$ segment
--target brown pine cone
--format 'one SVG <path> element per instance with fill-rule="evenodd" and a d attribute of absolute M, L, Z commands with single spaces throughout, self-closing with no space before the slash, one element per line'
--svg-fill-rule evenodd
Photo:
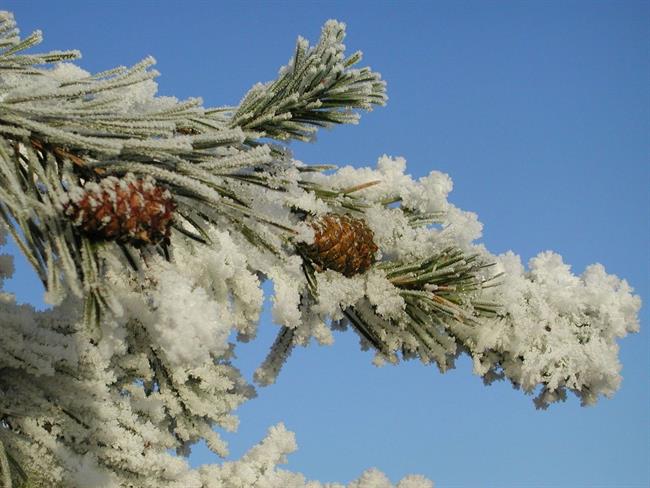
<path fill-rule="evenodd" d="M 307 256 L 318 269 L 331 269 L 341 273 L 348 277 L 365 272 L 375 261 L 375 254 L 378 249 L 373 239 L 373 232 L 363 220 L 346 215 L 341 215 L 330 213 L 315 219 L 309 223 L 315 231 L 314 242 L 304 248 Z"/>
<path fill-rule="evenodd" d="M 164 187 L 158 185 L 149 175 L 141 178 L 129 173 L 120 178 L 109 176 L 97 182 L 90 182 L 69 193 L 69 200 L 64 206 L 64 212 L 83 233 L 96 239 L 109 241 L 114 240 L 135 245 L 154 244 L 168 241 L 173 215 L 176 205 L 170 192 Z"/>

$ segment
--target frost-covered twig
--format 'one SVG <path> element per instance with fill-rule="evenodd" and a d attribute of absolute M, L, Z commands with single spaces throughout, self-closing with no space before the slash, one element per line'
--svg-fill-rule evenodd
<path fill-rule="evenodd" d="M 226 108 L 222 110 L 232 113 L 231 126 L 258 132 L 263 136 L 281 140 L 312 140 L 318 128 L 345 123 L 358 123 L 359 115 L 354 109 L 372 110 L 373 105 L 384 105 L 386 100 L 385 85 L 380 76 L 369 68 L 351 68 L 363 59 L 360 50 L 345 58 L 344 50 L 345 24 L 330 19 L 323 28 L 320 40 L 315 47 L 310 47 L 307 39 L 299 38 L 296 45 L 295 53 L 288 65 L 282 68 L 278 79 L 272 82 L 255 85 L 236 108 Z"/>

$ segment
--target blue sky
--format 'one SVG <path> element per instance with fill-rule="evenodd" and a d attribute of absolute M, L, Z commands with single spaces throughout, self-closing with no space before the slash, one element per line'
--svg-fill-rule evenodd
<path fill-rule="evenodd" d="M 650 161 L 650 2 L 560 1 L 520 2 L 141 2 L 3 1 L 1 7 L 14 11 L 24 33 L 40 27 L 45 33 L 44 49 L 80 48 L 84 56 L 79 64 L 90 72 L 133 63 L 150 54 L 158 59 L 160 93 L 179 97 L 202 96 L 207 106 L 235 104 L 254 82 L 270 80 L 290 57 L 297 35 L 316 40 L 323 21 L 333 17 L 348 23 L 348 49 L 363 49 L 366 61 L 388 81 L 389 106 L 364 115 L 359 126 L 340 127 L 321 133 L 316 144 L 293 144 L 294 156 L 306 162 L 370 165 L 383 153 L 406 156 L 412 174 L 419 177 L 434 169 L 449 173 L 456 184 L 450 200 L 461 208 L 477 212 L 485 227 L 483 241 L 495 254 L 512 248 L 526 260 L 543 250 L 554 249 L 579 273 L 590 263 L 601 262 L 608 271 L 628 280 L 647 305 L 650 301 Z M 620 342 L 624 381 L 618 395 L 585 409 L 573 398 L 546 411 L 535 411 L 530 398 L 505 383 L 484 387 L 465 360 L 445 376 L 416 362 L 377 369 L 370 364 L 371 355 L 360 351 L 354 333 L 337 333 L 334 347 L 299 349 L 291 358 L 276 384 L 260 390 L 257 398 L 240 408 L 241 430 L 229 437 L 234 458 L 258 441 L 270 425 L 282 421 L 297 434 L 299 451 L 290 457 L 288 467 L 321 481 L 348 481 L 375 465 L 396 481 L 408 473 L 423 473 L 442 487 L 644 487 L 650 485 L 650 363 L 647 306 L 641 312 L 642 332 Z M 263 358 L 276 330 L 266 313 L 258 342 L 239 347 L 239 365 L 248 377 Z M 41 304 L 41 292 L 33 275 L 21 261 L 10 287 L 24 301 Z M 191 458 L 197 465 L 211 460 L 200 445 Z"/>

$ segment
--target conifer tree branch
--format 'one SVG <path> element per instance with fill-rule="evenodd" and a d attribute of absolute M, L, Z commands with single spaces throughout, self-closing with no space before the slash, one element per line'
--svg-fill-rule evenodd
<path fill-rule="evenodd" d="M 307 40 L 298 38 L 294 55 L 289 64 L 281 69 L 279 78 L 272 82 L 255 85 L 246 95 L 237 108 L 223 109 L 232 113 L 229 123 L 230 127 L 240 127 L 245 131 L 258 133 L 257 137 L 267 137 L 282 141 L 294 139 L 305 141 L 312 140 L 318 128 L 347 123 L 357 124 L 360 115 L 354 110 L 372 110 L 373 105 L 384 105 L 386 101 L 385 86 L 379 75 L 368 68 L 351 68 L 363 58 L 361 52 L 357 52 L 346 58 L 344 52 L 345 24 L 331 20 L 324 25 L 318 45 L 310 48 Z"/>

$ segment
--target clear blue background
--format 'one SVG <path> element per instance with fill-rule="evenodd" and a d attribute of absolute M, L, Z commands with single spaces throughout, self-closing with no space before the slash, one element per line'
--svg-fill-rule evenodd
<path fill-rule="evenodd" d="M 389 105 L 364 116 L 360 126 L 341 127 L 321 133 L 316 144 L 293 144 L 296 157 L 307 162 L 370 165 L 383 153 L 406 156 L 412 175 L 421 176 L 433 168 L 450 173 L 456 185 L 450 200 L 462 208 L 477 211 L 485 227 L 483 242 L 496 254 L 512 248 L 526 260 L 545 249 L 559 251 L 578 274 L 591 262 L 602 262 L 609 272 L 625 278 L 649 304 L 650 122 L 650 4 L 646 2 L 331 2 L 95 2 L 3 1 L 3 7 L 14 11 L 24 33 L 40 27 L 45 33 L 44 49 L 78 48 L 85 54 L 80 64 L 92 72 L 135 62 L 152 53 L 158 60 L 160 94 L 203 97 L 207 106 L 235 104 L 253 82 L 270 80 L 291 55 L 297 34 L 316 41 L 323 21 L 334 17 L 349 24 L 348 49 L 363 49 L 366 61 L 388 80 Z M 371 354 L 360 352 L 353 332 L 337 334 L 334 347 L 301 349 L 292 356 L 277 384 L 259 391 L 259 397 L 240 408 L 241 430 L 228 438 L 235 458 L 262 438 L 268 426 L 283 420 L 297 435 L 300 450 L 290 457 L 288 468 L 323 481 L 350 481 L 368 467 L 379 466 L 394 482 L 410 472 L 422 473 L 435 480 L 438 487 L 647 487 L 650 483 L 649 464 L 650 428 L 648 306 L 642 310 L 642 332 L 620 342 L 624 381 L 616 397 L 585 409 L 573 398 L 546 411 L 535 411 L 530 399 L 504 382 L 485 388 L 465 360 L 445 376 L 416 362 L 378 369 L 370 365 Z M 263 358 L 276 330 L 266 313 L 258 342 L 238 347 L 241 368 L 248 377 Z M 38 304 L 42 293 L 31 272 L 21 263 L 10 287 L 22 300 Z M 191 460 L 197 464 L 211 461 L 209 453 L 199 445 Z"/>

